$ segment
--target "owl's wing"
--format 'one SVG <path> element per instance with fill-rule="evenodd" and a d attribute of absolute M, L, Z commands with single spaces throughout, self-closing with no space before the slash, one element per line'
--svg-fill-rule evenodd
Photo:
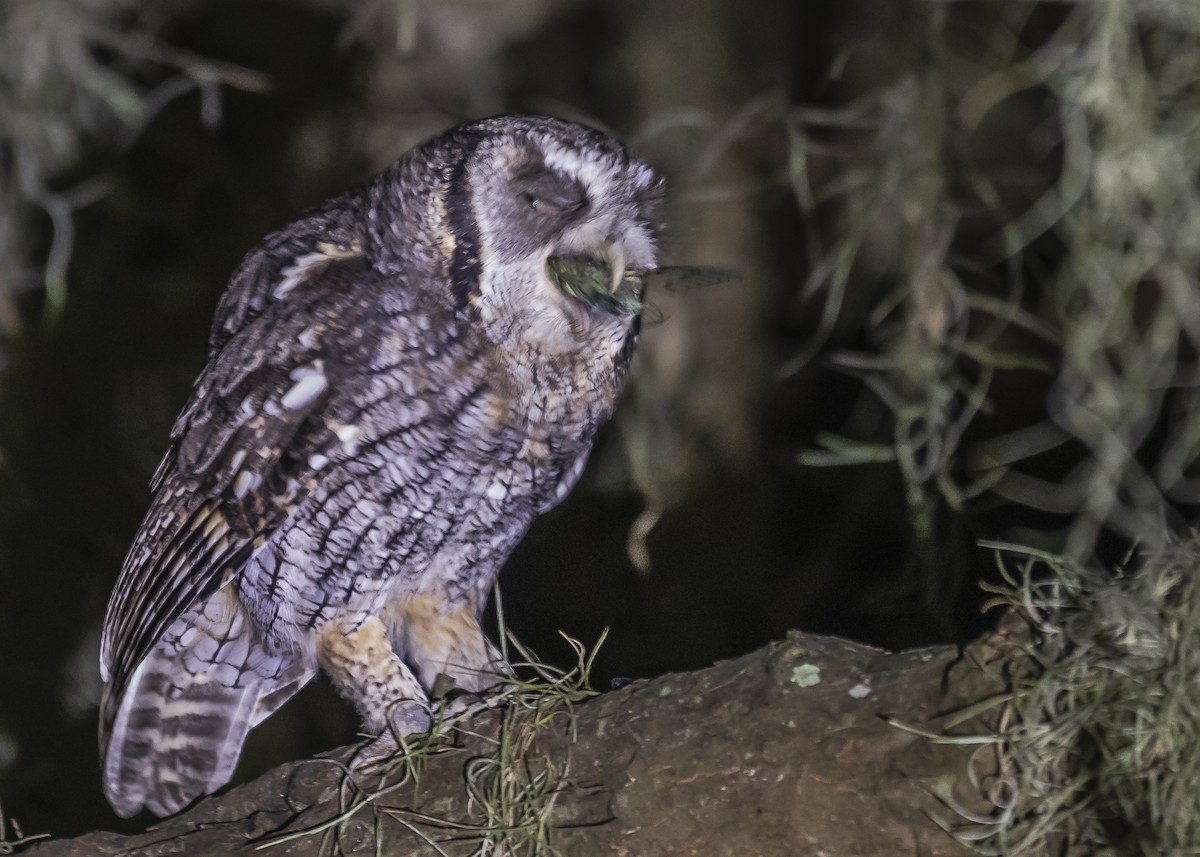
<path fill-rule="evenodd" d="M 210 359 L 172 433 L 172 446 L 154 479 L 154 500 L 126 559 L 109 607 L 102 636 L 101 669 L 107 683 L 101 728 L 110 725 L 128 678 L 177 618 L 236 572 L 316 486 L 322 467 L 352 448 L 356 428 L 337 420 L 353 413 L 365 372 L 373 347 L 367 297 L 381 293 L 380 276 L 360 257 L 340 256 L 314 262 L 274 287 L 278 298 L 231 336 Z"/>
<path fill-rule="evenodd" d="M 363 220 L 356 210 L 358 196 L 352 192 L 332 199 L 290 224 L 269 234 L 246 256 L 233 273 L 216 309 L 209 340 L 210 356 L 215 355 L 228 341 L 271 306 L 331 260 L 353 258 L 361 253 L 361 243 L 356 236 L 353 223 Z"/>
<path fill-rule="evenodd" d="M 559 477 L 554 493 L 538 509 L 538 514 L 543 514 L 561 503 L 573 489 L 580 479 L 588 461 L 590 450 L 590 446 L 583 451 Z"/>

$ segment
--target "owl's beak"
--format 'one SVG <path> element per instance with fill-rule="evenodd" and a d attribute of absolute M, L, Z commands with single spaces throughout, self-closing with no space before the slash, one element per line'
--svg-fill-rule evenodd
<path fill-rule="evenodd" d="M 623 246 L 618 244 L 606 246 L 611 276 L 609 293 L 615 295 L 624 279 L 626 268 L 626 254 Z"/>
<path fill-rule="evenodd" d="M 626 257 L 623 247 L 615 244 L 605 244 L 588 253 L 568 252 L 548 256 L 545 263 L 546 274 L 551 283 L 566 297 L 587 310 L 595 309 L 615 316 L 632 316 L 641 311 L 641 291 L 637 282 L 627 276 Z M 586 313 L 573 313 L 576 320 L 586 328 Z"/>

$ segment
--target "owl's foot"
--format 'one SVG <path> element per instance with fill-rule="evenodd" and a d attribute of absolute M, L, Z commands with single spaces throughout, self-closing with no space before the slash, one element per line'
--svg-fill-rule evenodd
<path fill-rule="evenodd" d="M 460 692 L 446 696 L 443 709 L 443 717 L 448 719 L 474 709 L 486 708 L 485 697 L 482 693 Z"/>
<path fill-rule="evenodd" d="M 476 691 L 468 691 L 455 688 L 441 697 L 442 706 L 440 716 L 442 720 L 448 720 L 468 713 L 473 714 L 499 707 L 509 698 L 509 694 L 505 693 L 505 686 L 500 678 L 496 677 L 494 682 Z"/>
<path fill-rule="evenodd" d="M 382 733 L 358 749 L 351 758 L 350 765 L 352 769 L 365 771 L 377 767 L 397 754 L 410 737 L 429 732 L 432 726 L 432 718 L 428 709 L 423 703 L 415 700 L 406 700 L 396 704 L 389 713 L 386 727 Z"/>
<path fill-rule="evenodd" d="M 384 625 L 378 617 L 372 617 L 357 628 L 348 632 L 335 622 L 329 623 L 318 636 L 318 660 L 340 692 L 354 703 L 363 719 L 364 732 L 378 736 L 359 750 L 351 760 L 351 767 L 360 770 L 375 765 L 398 752 L 407 736 L 429 731 L 432 724 L 429 705 L 424 690 L 415 675 L 398 657 L 392 647 Z"/>

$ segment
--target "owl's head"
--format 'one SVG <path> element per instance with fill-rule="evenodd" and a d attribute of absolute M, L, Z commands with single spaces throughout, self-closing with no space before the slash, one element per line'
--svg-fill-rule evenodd
<path fill-rule="evenodd" d="M 625 272 L 654 269 L 663 185 L 646 164 L 632 156 L 620 141 L 593 128 L 546 117 L 504 116 L 460 126 L 424 144 L 426 169 L 435 164 L 437 182 L 430 200 L 440 227 L 438 249 L 455 304 L 480 318 L 488 335 L 498 342 L 529 341 L 543 349 L 558 353 L 621 343 L 635 324 L 641 296 Z"/>

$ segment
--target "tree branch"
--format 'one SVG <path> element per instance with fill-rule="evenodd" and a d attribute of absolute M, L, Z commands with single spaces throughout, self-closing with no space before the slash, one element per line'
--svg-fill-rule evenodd
<path fill-rule="evenodd" d="M 1002 691 L 1003 629 L 960 653 L 947 646 L 894 654 L 833 638 L 793 633 L 787 640 L 703 670 L 641 681 L 575 705 L 549 695 L 536 705 L 508 706 L 477 715 L 441 742 L 411 755 L 381 778 L 346 772 L 350 750 L 281 766 L 256 780 L 203 800 L 188 811 L 133 837 L 103 832 L 35 845 L 30 855 L 124 854 L 139 857 L 185 852 L 190 855 L 374 853 L 422 855 L 488 853 L 602 855 L 912 855 L 931 857 L 966 853 L 932 818 L 953 815 L 932 793 L 947 795 L 967 808 L 987 812 L 965 784 L 972 746 L 935 743 L 889 723 L 888 715 L 939 733 L 938 718 Z"/>

